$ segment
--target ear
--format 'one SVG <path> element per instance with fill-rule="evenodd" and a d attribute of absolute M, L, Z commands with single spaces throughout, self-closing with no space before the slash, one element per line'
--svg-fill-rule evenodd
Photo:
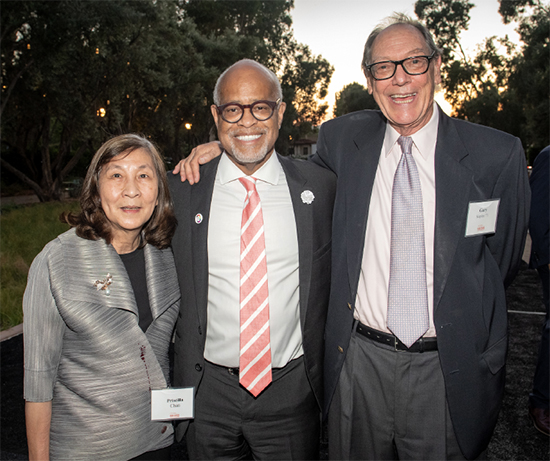
<path fill-rule="evenodd" d="M 438 56 L 434 61 L 434 83 L 438 86 L 441 82 L 441 65 L 442 59 L 441 61 L 441 56 Z"/>
<path fill-rule="evenodd" d="M 280 129 L 282 124 L 283 118 L 284 113 L 286 109 L 286 104 L 285 102 L 281 102 L 279 105 L 278 112 L 277 111 L 279 129 Z"/>
<path fill-rule="evenodd" d="M 211 104 L 211 112 L 215 122 L 216 126 L 218 126 L 219 118 L 218 109 L 217 111 L 217 106 L 213 104 L 212 106 Z"/>
<path fill-rule="evenodd" d="M 367 89 L 369 94 L 371 95 L 373 94 L 373 90 L 372 89 L 374 84 L 374 80 L 370 74 L 367 78 Z"/>

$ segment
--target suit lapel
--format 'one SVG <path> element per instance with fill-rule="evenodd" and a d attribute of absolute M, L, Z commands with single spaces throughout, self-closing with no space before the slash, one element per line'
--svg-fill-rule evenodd
<path fill-rule="evenodd" d="M 207 248 L 209 218 L 214 185 L 217 169 L 221 157 L 218 157 L 201 168 L 201 181 L 191 187 L 191 212 L 188 216 L 193 221 L 186 224 L 192 227 L 192 241 L 193 267 L 188 269 L 193 271 L 194 287 L 200 324 L 206 326 L 208 287 L 208 246 Z"/>
<path fill-rule="evenodd" d="M 355 298 L 361 268 L 368 214 L 371 196 L 385 133 L 385 119 L 381 114 L 380 117 L 366 123 L 361 131 L 357 133 L 353 140 L 354 151 L 350 152 L 346 159 L 344 174 L 339 174 L 338 182 L 344 181 L 344 187 L 340 187 L 338 191 L 346 193 L 346 221 L 345 226 L 347 234 L 347 244 L 348 276 L 351 284 L 350 288 L 352 297 Z"/>
<path fill-rule="evenodd" d="M 278 158 L 285 173 L 289 189 L 294 211 L 297 233 L 299 256 L 299 282 L 300 314 L 301 326 L 305 325 L 305 320 L 311 281 L 311 269 L 312 265 L 313 243 L 312 238 L 313 228 L 312 224 L 313 220 L 312 216 L 314 204 L 305 204 L 301 199 L 301 195 L 303 191 L 307 190 L 307 179 L 302 176 L 290 159 L 278 155 Z"/>
<path fill-rule="evenodd" d="M 160 316 L 164 311 L 175 303 L 181 296 L 172 253 L 170 249 L 160 250 L 150 245 L 146 245 L 144 249 L 146 276 L 148 293 L 153 320 Z"/>
<path fill-rule="evenodd" d="M 124 309 L 139 315 L 133 291 L 127 272 L 121 259 L 112 246 L 108 244 L 102 239 L 94 241 L 80 238 L 75 235 L 65 234 L 70 241 L 63 245 L 65 266 L 67 270 L 65 276 L 69 290 L 65 290 L 63 296 L 68 299 L 90 303 L 102 304 L 110 308 Z M 112 276 L 109 296 L 105 290 L 97 290 L 93 283 L 97 280 L 104 280 L 108 273 Z"/>
<path fill-rule="evenodd" d="M 459 240 L 464 237 L 467 209 L 464 204 L 468 202 L 473 174 L 468 165 L 468 153 L 455 128 L 453 120 L 447 116 L 440 109 L 440 116 L 435 157 L 436 197 L 436 208 L 434 246 L 434 312 L 441 298 Z"/>

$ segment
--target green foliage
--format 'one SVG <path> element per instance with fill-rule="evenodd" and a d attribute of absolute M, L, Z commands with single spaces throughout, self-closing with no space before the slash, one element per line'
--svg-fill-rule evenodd
<path fill-rule="evenodd" d="M 438 46 L 443 49 L 442 79 L 446 99 L 453 107 L 455 116 L 505 131 L 520 137 L 529 157 L 533 155 L 549 144 L 549 66 L 549 5 L 541 0 L 499 0 L 500 6 L 499 11 L 505 23 L 516 21 L 522 45 L 518 48 L 507 38 L 488 37 L 479 47 L 475 58 L 469 59 L 465 54 L 459 39 L 460 33 L 468 27 L 470 9 L 474 5 L 466 0 L 418 0 L 415 5 L 415 12 L 432 33 Z"/>
<path fill-rule="evenodd" d="M 47 243 L 69 228 L 66 224 L 60 223 L 59 216 L 63 211 L 79 211 L 78 201 L 70 202 L 54 202 L 18 207 L 8 210 L 3 209 L 0 218 L 0 329 L 4 330 L 22 322 L 22 299 L 27 279 L 27 275 L 31 262 Z"/>
<path fill-rule="evenodd" d="M 215 134 L 209 108 L 216 79 L 225 68 L 242 58 L 255 59 L 273 69 L 288 85 L 285 89 L 286 103 L 292 107 L 285 118 L 285 129 L 290 133 L 318 123 L 326 111 L 326 106 L 317 102 L 326 92 L 332 73 L 331 65 L 320 56 L 313 56 L 306 47 L 297 43 L 292 36 L 290 12 L 293 0 L 204 1 L 186 0 L 113 0 L 106 2 L 78 0 L 3 2 L 1 19 L 2 33 L 2 129 L 1 160 L 3 171 L 12 174 L 45 201 L 60 198 L 62 183 L 75 168 L 83 175 L 90 157 L 101 144 L 112 136 L 128 132 L 140 132 L 156 142 L 172 165 L 195 145 L 209 140 Z M 281 151 L 285 152 L 289 137 L 282 137 Z"/>
<path fill-rule="evenodd" d="M 367 88 L 356 82 L 346 85 L 336 94 L 334 110 L 334 118 L 351 112 L 367 109 L 374 109 L 378 108 L 373 96 L 368 92 Z"/>

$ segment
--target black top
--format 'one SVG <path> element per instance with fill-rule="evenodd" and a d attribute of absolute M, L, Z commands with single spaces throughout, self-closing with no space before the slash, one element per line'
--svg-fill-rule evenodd
<path fill-rule="evenodd" d="M 153 320 L 150 305 L 147 289 L 145 266 L 144 251 L 142 248 L 126 254 L 120 254 L 121 259 L 124 264 L 131 282 L 138 308 L 139 318 L 139 327 L 145 332 Z"/>

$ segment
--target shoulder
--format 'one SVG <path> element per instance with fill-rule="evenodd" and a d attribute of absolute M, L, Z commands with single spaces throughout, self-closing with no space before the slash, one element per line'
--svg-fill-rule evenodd
<path fill-rule="evenodd" d="M 375 124 L 385 124 L 386 120 L 381 111 L 377 110 L 360 110 L 362 111 L 353 112 L 324 122 L 321 126 L 321 131 L 354 131 L 360 129 L 364 129 L 366 125 Z"/>
<path fill-rule="evenodd" d="M 505 148 L 510 149 L 510 146 L 517 144 L 518 146 L 521 145 L 519 138 L 497 129 L 477 124 L 467 121 L 449 117 L 443 113 L 441 120 L 443 129 L 446 127 L 446 122 L 452 125 L 459 135 L 466 146 L 473 146 L 478 147 L 482 144 L 492 150 Z"/>
<path fill-rule="evenodd" d="M 283 157 L 279 155 L 279 160 L 285 170 L 294 169 L 305 178 L 308 180 L 312 180 L 321 183 L 326 183 L 327 185 L 336 184 L 336 176 L 333 172 L 314 163 L 309 161 L 301 160 L 288 157 Z"/>
<path fill-rule="evenodd" d="M 57 266 L 62 262 L 63 258 L 64 247 L 69 246 L 77 239 L 81 239 L 76 235 L 74 227 L 72 228 L 57 237 L 45 245 L 41 252 L 34 258 L 29 271 L 29 279 L 34 273 L 47 272 L 51 271 L 51 265 Z"/>
<path fill-rule="evenodd" d="M 537 169 L 548 167 L 550 155 L 550 146 L 548 146 L 542 150 L 536 157 L 533 163 L 533 172 Z"/>

